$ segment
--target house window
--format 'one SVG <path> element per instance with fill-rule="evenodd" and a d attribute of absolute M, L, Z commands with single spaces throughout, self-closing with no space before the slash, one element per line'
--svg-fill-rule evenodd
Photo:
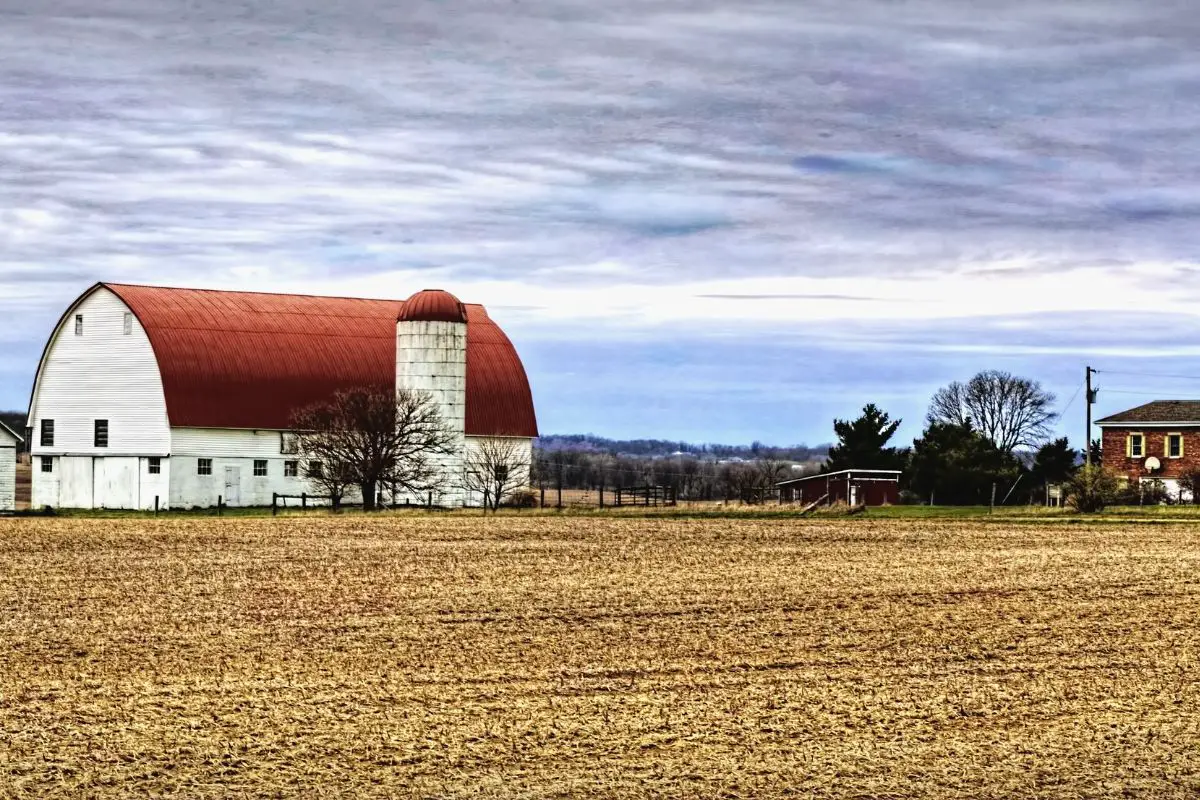
<path fill-rule="evenodd" d="M 1139 458 L 1144 456 L 1144 436 L 1139 433 L 1134 434 L 1130 434 L 1127 441 L 1128 456 L 1134 458 Z"/>
<path fill-rule="evenodd" d="M 255 460 L 253 467 L 253 475 L 256 477 L 266 477 L 268 474 L 268 460 Z"/>
<path fill-rule="evenodd" d="M 213 463 L 212 459 L 202 458 L 198 459 L 197 468 L 197 474 L 201 476 L 212 476 Z"/>
<path fill-rule="evenodd" d="M 319 479 L 324 477 L 323 463 L 319 461 L 311 461 L 308 466 L 308 473 L 311 478 Z"/>
<path fill-rule="evenodd" d="M 299 453 L 299 437 L 294 433 L 284 432 L 280 434 L 281 436 L 281 454 L 292 455 Z"/>
<path fill-rule="evenodd" d="M 94 424 L 94 446 L 97 448 L 107 448 L 109 445 L 109 424 L 107 420 L 96 420 Z"/>
<path fill-rule="evenodd" d="M 53 473 L 53 458 L 49 457 L 40 457 L 40 467 L 42 473 Z"/>
<path fill-rule="evenodd" d="M 1165 447 L 1165 453 L 1166 457 L 1174 459 L 1181 458 L 1184 453 L 1183 436 L 1179 433 L 1171 433 L 1167 435 Z"/>
<path fill-rule="evenodd" d="M 84 316 L 81 314 L 76 314 L 75 321 L 74 332 L 76 336 L 82 336 L 84 327 Z"/>
<path fill-rule="evenodd" d="M 133 334 L 133 314 L 128 312 L 124 314 L 123 331 L 124 335 L 129 336 Z"/>
<path fill-rule="evenodd" d="M 148 474 L 155 475 L 161 474 L 161 458 L 157 457 L 148 458 Z"/>
<path fill-rule="evenodd" d="M 41 428 L 40 441 L 42 447 L 53 447 L 55 443 L 55 421 L 52 419 L 45 419 L 41 421 Z"/>
<path fill-rule="evenodd" d="M 294 478 L 298 477 L 298 461 L 284 461 L 284 478 Z"/>

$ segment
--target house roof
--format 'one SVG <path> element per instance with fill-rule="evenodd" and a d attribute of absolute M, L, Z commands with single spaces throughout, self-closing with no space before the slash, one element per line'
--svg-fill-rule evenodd
<path fill-rule="evenodd" d="M 791 479 L 777 483 L 776 486 L 782 486 L 821 479 L 827 479 L 839 476 L 849 476 L 860 475 L 876 480 L 898 480 L 902 472 L 897 470 L 853 469 L 826 473 L 820 473 L 799 478 Z"/>
<path fill-rule="evenodd" d="M 1200 425 L 1200 400 L 1157 400 L 1140 406 L 1108 416 L 1097 421 L 1096 425 L 1147 424 L 1179 424 L 1186 423 Z"/>
<path fill-rule="evenodd" d="M 5 424 L 4 422 L 0 421 L 0 432 L 5 432 L 16 440 L 16 444 L 23 444 L 24 441 L 23 437 L 18 434 Z"/>
<path fill-rule="evenodd" d="M 366 386 L 389 390 L 396 384 L 396 323 L 405 309 L 405 301 L 380 300 L 98 284 L 83 296 L 105 287 L 119 297 L 135 314 L 150 339 L 162 378 L 170 424 L 174 427 L 287 429 L 295 411 L 326 400 L 338 390 Z M 538 433 L 531 392 L 524 368 L 512 343 L 481 305 L 467 305 L 466 434 L 478 436 L 536 437 Z"/>

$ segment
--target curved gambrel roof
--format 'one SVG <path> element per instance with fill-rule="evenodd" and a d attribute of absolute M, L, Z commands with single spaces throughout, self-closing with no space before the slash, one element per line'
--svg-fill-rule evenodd
<path fill-rule="evenodd" d="M 153 287 L 102 283 L 91 288 L 64 317 L 64 321 L 83 300 L 98 289 L 109 289 L 127 305 L 146 331 L 158 361 L 171 427 L 287 429 L 294 411 L 326 399 L 338 390 L 360 386 L 395 387 L 396 323 L 405 310 L 405 301 L 378 300 Z M 467 324 L 466 435 L 537 437 L 536 418 L 526 372 L 512 343 L 481 306 L 465 305 Z"/>

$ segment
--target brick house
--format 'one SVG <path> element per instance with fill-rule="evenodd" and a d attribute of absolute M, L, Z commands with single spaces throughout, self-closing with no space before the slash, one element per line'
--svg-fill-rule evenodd
<path fill-rule="evenodd" d="M 1161 481 L 1173 496 L 1180 497 L 1178 478 L 1186 470 L 1200 467 L 1200 401 L 1169 400 L 1153 402 L 1103 418 L 1096 423 L 1102 432 L 1103 466 L 1133 482 L 1155 479 Z M 1185 491 L 1183 499 L 1190 499 Z"/>

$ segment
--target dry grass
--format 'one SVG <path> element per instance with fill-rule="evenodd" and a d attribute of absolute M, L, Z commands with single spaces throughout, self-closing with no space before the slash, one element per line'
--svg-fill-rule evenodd
<path fill-rule="evenodd" d="M 836 520 L 631 520 L 627 519 L 406 517 L 254 520 L 17 520 L 0 523 L 0 792 L 7 797 L 239 796 L 988 797 L 1195 797 L 1200 791 L 1199 530 L 1192 525 L 984 525 L 969 522 Z"/>

